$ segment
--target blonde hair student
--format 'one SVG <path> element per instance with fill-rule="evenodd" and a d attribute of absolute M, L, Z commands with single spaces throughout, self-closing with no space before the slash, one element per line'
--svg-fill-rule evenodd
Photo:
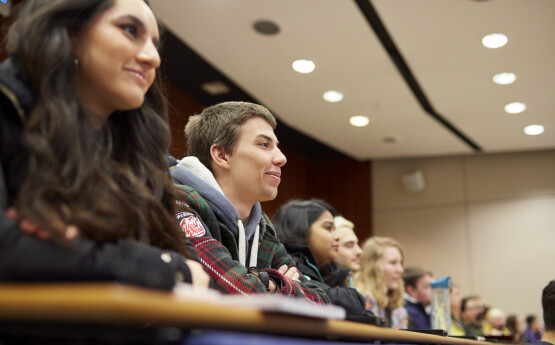
<path fill-rule="evenodd" d="M 399 329 L 405 329 L 408 325 L 408 318 L 406 309 L 403 307 L 404 301 L 403 296 L 404 286 L 402 277 L 404 270 L 404 257 L 402 249 L 399 243 L 394 239 L 387 237 L 372 237 L 364 242 L 362 249 L 361 263 L 361 267 L 360 271 L 356 272 L 353 278 L 354 285 L 361 294 L 365 295 L 366 301 L 366 309 L 370 309 L 377 315 L 384 318 L 388 327 Z"/>

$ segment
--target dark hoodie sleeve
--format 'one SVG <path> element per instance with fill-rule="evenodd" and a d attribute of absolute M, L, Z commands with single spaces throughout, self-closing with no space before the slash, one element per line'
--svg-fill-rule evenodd
<path fill-rule="evenodd" d="M 4 213 L 7 206 L 7 193 L 4 175 L 4 169 L 0 166 L 0 281 L 113 281 L 157 289 L 170 290 L 177 281 L 191 282 L 191 274 L 184 258 L 175 252 L 167 251 L 130 240 L 121 240 L 114 243 L 99 244 L 85 239 L 76 239 L 65 245 L 51 241 L 41 240 L 31 235 L 27 235 L 20 230 L 17 223 L 5 217 Z"/>
<path fill-rule="evenodd" d="M 184 257 L 174 252 L 166 251 L 131 240 L 121 240 L 114 243 L 99 244 L 85 239 L 77 239 L 66 245 L 38 239 L 33 236 L 22 233 L 15 222 L 3 216 L 0 219 L 0 281 L 113 281 L 157 289 L 170 290 L 177 281 L 191 282 L 191 275 Z"/>
<path fill-rule="evenodd" d="M 330 303 L 343 307 L 346 311 L 348 316 L 362 316 L 373 315 L 372 312 L 365 309 L 365 302 L 364 297 L 353 288 L 343 287 L 331 287 L 326 284 L 316 280 L 311 280 L 312 283 L 320 287 L 326 294 L 329 297 Z"/>

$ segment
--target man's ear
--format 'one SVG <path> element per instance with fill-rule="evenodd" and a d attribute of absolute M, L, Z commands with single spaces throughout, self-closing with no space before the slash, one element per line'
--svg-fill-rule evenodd
<path fill-rule="evenodd" d="M 213 144 L 210 149 L 210 151 L 211 157 L 213 162 L 212 163 L 213 168 L 217 167 L 228 170 L 229 169 L 229 165 L 228 156 L 225 151 L 225 150 L 222 145 L 218 144 Z"/>
<path fill-rule="evenodd" d="M 414 287 L 410 285 L 406 285 L 405 288 L 406 293 L 411 296 L 414 297 L 413 295 L 414 291 Z"/>

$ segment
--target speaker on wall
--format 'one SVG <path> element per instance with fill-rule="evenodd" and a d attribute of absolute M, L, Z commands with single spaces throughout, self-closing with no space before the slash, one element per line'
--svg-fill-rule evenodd
<path fill-rule="evenodd" d="M 407 193 L 417 193 L 423 191 L 426 185 L 423 172 L 420 169 L 407 173 L 402 176 L 402 181 L 404 189 Z"/>

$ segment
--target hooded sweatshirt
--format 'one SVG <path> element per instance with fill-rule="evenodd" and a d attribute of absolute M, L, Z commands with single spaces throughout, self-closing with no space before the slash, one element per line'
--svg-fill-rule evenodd
<path fill-rule="evenodd" d="M 182 210 L 176 215 L 185 234 L 196 248 L 200 261 L 213 281 L 213 287 L 225 294 L 239 294 L 266 293 L 266 287 L 249 268 L 268 273 L 269 277 L 276 283 L 278 293 L 306 299 L 319 304 L 329 302 L 328 296 L 316 285 L 301 277 L 299 281 L 293 281 L 279 272 L 278 268 L 283 265 L 294 267 L 294 263 L 277 237 L 273 226 L 266 215 L 262 211 L 259 203 L 254 204 L 245 226 L 231 202 L 226 198 L 212 173 L 195 157 L 186 157 L 170 168 L 171 175 L 182 192 L 188 208 Z"/>

